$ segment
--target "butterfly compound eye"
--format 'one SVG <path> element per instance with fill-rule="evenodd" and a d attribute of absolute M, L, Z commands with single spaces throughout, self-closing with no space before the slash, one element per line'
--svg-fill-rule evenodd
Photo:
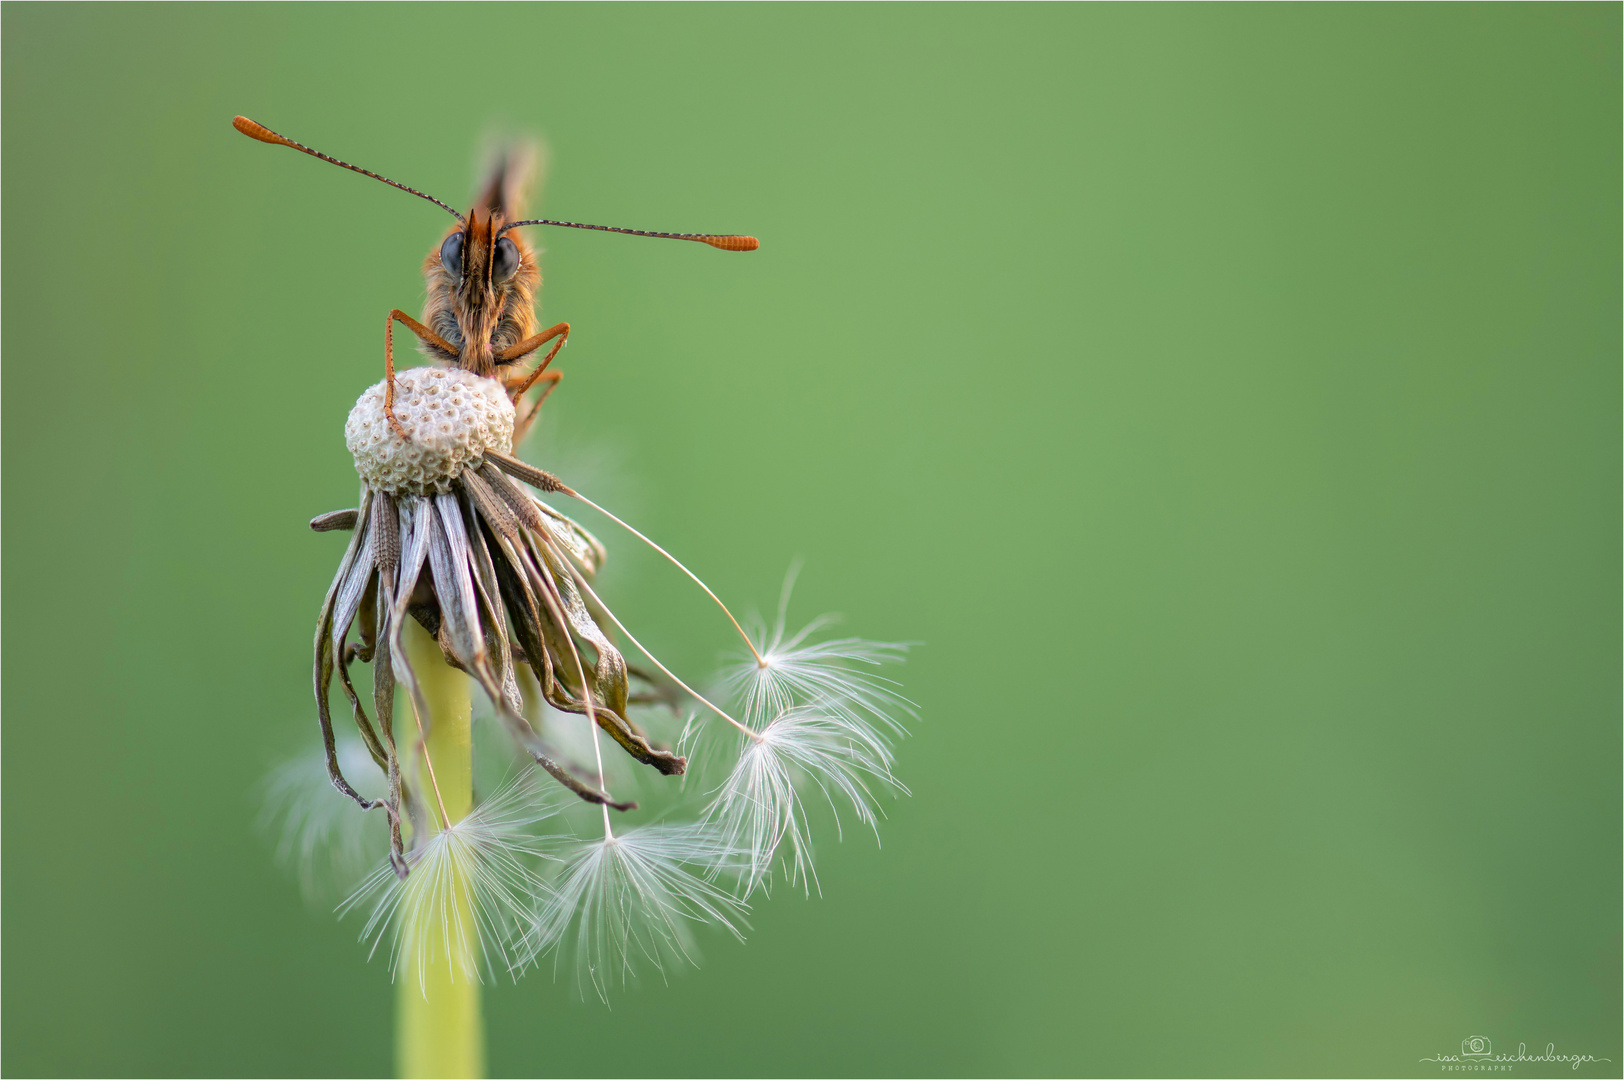
<path fill-rule="evenodd" d="M 462 277 L 463 267 L 464 237 L 461 231 L 449 235 L 441 246 L 440 253 L 442 264 L 449 273 L 458 278 Z"/>
<path fill-rule="evenodd" d="M 512 277 L 519 267 L 520 257 L 515 244 L 509 238 L 503 237 L 496 242 L 493 264 L 493 279 L 497 281 L 505 281 Z"/>

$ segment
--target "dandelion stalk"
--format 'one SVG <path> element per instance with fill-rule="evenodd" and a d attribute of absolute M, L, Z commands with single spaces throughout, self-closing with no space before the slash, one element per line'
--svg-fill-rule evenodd
<path fill-rule="evenodd" d="M 470 948 L 475 938 L 444 930 L 434 934 L 434 947 L 406 951 L 397 974 L 397 1073 L 403 1077 L 475 1077 L 484 1075 L 484 1040 L 479 981 L 470 974 L 478 969 L 479 957 L 455 957 L 459 939 Z M 420 719 L 426 731 L 417 760 L 420 791 L 436 793 L 435 805 L 421 818 L 437 831 L 464 818 L 473 809 L 470 678 L 446 664 L 436 641 L 413 620 L 405 626 L 406 648 L 428 710 Z M 472 926 L 474 919 L 469 881 L 453 868 L 449 880 L 434 885 L 451 891 L 449 910 L 462 926 Z M 438 820 L 442 811 L 450 821 Z"/>

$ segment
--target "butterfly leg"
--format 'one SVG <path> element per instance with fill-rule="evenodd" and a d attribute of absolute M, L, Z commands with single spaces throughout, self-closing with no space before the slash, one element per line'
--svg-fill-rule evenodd
<path fill-rule="evenodd" d="M 556 337 L 557 341 L 538 366 L 528 375 L 521 379 L 517 376 L 504 382 L 516 407 L 523 395 L 538 382 L 547 384 L 540 396 L 516 422 L 514 436 L 515 446 L 520 442 L 538 413 L 543 403 L 562 377 L 561 372 L 547 370 L 549 365 L 567 341 L 570 330 L 569 323 L 560 323 L 545 331 L 524 340 L 505 350 L 495 358 L 498 363 L 510 363 L 538 349 L 548 341 Z"/>
<path fill-rule="evenodd" d="M 534 381 L 544 384 L 544 389 L 516 421 L 513 438 L 513 443 L 516 447 L 523 439 L 547 398 L 563 376 L 562 371 L 549 371 Z"/>
<path fill-rule="evenodd" d="M 386 374 L 385 413 L 390 426 L 401 439 L 409 441 L 409 437 L 399 423 L 393 412 L 395 392 L 395 375 L 392 348 L 392 338 L 393 324 L 398 321 L 407 327 L 420 339 L 451 357 L 456 357 L 460 353 L 436 333 L 399 309 L 392 309 L 386 318 L 386 346 L 385 350 Z"/>
<path fill-rule="evenodd" d="M 566 321 L 505 349 L 495 357 L 495 362 L 499 365 L 512 363 L 535 351 L 548 341 L 558 337 L 557 342 L 537 367 L 522 382 L 517 379 L 505 380 L 504 384 L 509 390 L 510 398 L 516 402 L 542 375 L 568 339 L 570 327 Z"/>

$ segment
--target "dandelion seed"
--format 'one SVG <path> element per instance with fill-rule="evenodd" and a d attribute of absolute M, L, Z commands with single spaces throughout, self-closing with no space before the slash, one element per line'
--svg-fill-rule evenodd
<path fill-rule="evenodd" d="M 314 905 L 349 893 L 368 872 L 385 837 L 382 821 L 375 816 L 356 814 L 352 803 L 335 792 L 324 771 L 324 756 L 320 751 L 295 758 L 274 769 L 265 780 L 260 828 L 276 838 L 276 862 L 295 876 L 306 901 Z M 339 739 L 336 753 L 347 774 L 367 778 L 356 782 L 362 796 L 369 798 L 383 798 L 383 780 L 369 775 L 370 757 L 357 738 Z"/>
<path fill-rule="evenodd" d="M 742 897 L 770 885 L 769 872 L 775 855 L 779 856 L 791 884 L 800 881 L 805 891 L 817 884 L 806 812 L 798 785 L 814 784 L 835 813 L 836 827 L 840 829 L 840 803 L 847 805 L 858 821 L 877 832 L 876 788 L 888 788 L 906 795 L 907 789 L 891 775 L 889 760 L 864 733 L 840 716 L 813 706 L 788 711 L 764 725 L 756 739 L 743 741 L 738 762 L 715 795 L 706 818 L 718 826 L 730 847 L 745 854 L 740 883 Z"/>
<path fill-rule="evenodd" d="M 705 869 L 731 861 L 725 846 L 713 832 L 699 825 L 655 825 L 572 845 L 566 855 L 564 868 L 553 883 L 554 893 L 542 903 L 531 936 L 531 952 L 536 955 L 555 948 L 555 963 L 567 953 L 574 958 L 579 991 L 585 996 L 589 991 L 607 1002 L 610 990 L 634 978 L 643 964 L 665 976 L 671 962 L 695 963 L 699 960 L 692 933 L 697 925 L 714 923 L 743 941 L 746 905 L 689 868 Z"/>
<path fill-rule="evenodd" d="M 807 638 L 837 620 L 832 616 L 819 616 L 792 636 L 786 633 L 787 604 L 799 569 L 793 566 L 783 586 L 777 617 L 771 630 L 759 627 L 750 657 L 742 657 L 724 671 L 725 685 L 742 699 L 744 717 L 753 729 L 798 706 L 817 703 L 851 726 L 853 736 L 867 741 L 889 766 L 892 759 L 889 740 L 907 735 L 903 720 L 917 718 L 917 707 L 898 692 L 898 684 L 867 669 L 904 660 L 909 645 L 848 638 L 809 643 Z"/>
<path fill-rule="evenodd" d="M 897 684 L 867 669 L 903 659 L 907 645 L 848 638 L 815 642 L 808 638 L 834 620 L 827 616 L 816 619 L 791 636 L 786 629 L 787 606 L 799 567 L 792 567 L 782 590 L 773 628 L 760 627 L 750 653 L 724 671 L 723 684 L 742 701 L 741 710 L 753 736 L 740 742 L 738 762 L 716 793 L 706 816 L 722 828 L 730 843 L 751 855 L 740 885 L 744 895 L 771 884 L 767 873 L 778 854 L 792 884 L 799 879 L 807 892 L 816 882 L 807 818 L 799 787 L 815 784 L 833 811 L 838 832 L 842 804 L 877 834 L 877 789 L 908 793 L 892 773 L 894 758 L 890 740 L 907 734 L 902 719 L 916 717 L 915 705 L 896 691 Z"/>
<path fill-rule="evenodd" d="M 339 909 L 343 913 L 369 905 L 370 913 L 361 935 L 376 951 L 386 937 L 390 940 L 391 972 L 397 977 L 408 963 L 420 976 L 434 966 L 449 967 L 455 977 L 478 982 L 494 975 L 498 962 L 509 975 L 516 977 L 527 954 L 521 946 L 531 930 L 536 901 L 551 894 L 539 867 L 552 857 L 533 827 L 558 813 L 559 803 L 540 790 L 535 773 L 518 773 L 503 789 L 480 803 L 468 816 L 429 837 L 405 855 L 409 874 L 403 881 L 389 864 L 379 866 Z"/>

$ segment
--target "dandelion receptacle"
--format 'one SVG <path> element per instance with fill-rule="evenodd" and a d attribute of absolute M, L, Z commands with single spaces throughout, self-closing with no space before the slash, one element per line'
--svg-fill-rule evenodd
<path fill-rule="evenodd" d="M 755 250 L 755 238 L 730 234 L 658 233 L 522 217 L 532 153 L 522 146 L 500 152 L 466 215 L 428 195 L 318 152 L 238 116 L 234 127 L 258 141 L 290 147 L 424 198 L 457 219 L 424 260 L 427 299 L 421 320 L 392 308 L 385 322 L 384 379 L 361 393 L 342 430 L 361 482 L 358 506 L 317 516 L 311 528 L 349 536 L 318 618 L 312 659 L 320 754 L 277 771 L 267 815 L 308 896 L 338 897 L 340 913 L 356 913 L 373 954 L 387 955 L 398 991 L 396 1048 L 402 1075 L 477 1075 L 483 1068 L 480 985 L 540 966 L 569 977 L 582 996 L 605 1000 L 642 972 L 694 961 L 703 927 L 743 940 L 751 902 L 781 882 L 810 893 L 817 885 L 807 800 L 876 829 L 882 796 L 907 793 L 894 773 L 894 747 L 916 710 L 879 669 L 904 658 L 906 645 L 828 636 L 828 619 L 789 629 L 790 573 L 771 624 L 748 627 L 677 557 L 558 476 L 514 454 L 560 375 L 549 366 L 570 334 L 567 322 L 541 330 L 534 309 L 541 271 L 519 227 L 549 225 L 696 241 L 727 251 Z M 604 543 L 560 508 L 577 502 L 650 547 L 712 599 L 743 642 L 737 659 L 704 694 L 647 649 L 593 586 L 608 555 Z M 414 332 L 428 365 L 396 371 L 392 335 L 397 322 Z M 722 759 L 712 782 L 684 783 L 694 752 Z M 656 824 L 616 821 L 641 801 L 659 806 Z"/>

